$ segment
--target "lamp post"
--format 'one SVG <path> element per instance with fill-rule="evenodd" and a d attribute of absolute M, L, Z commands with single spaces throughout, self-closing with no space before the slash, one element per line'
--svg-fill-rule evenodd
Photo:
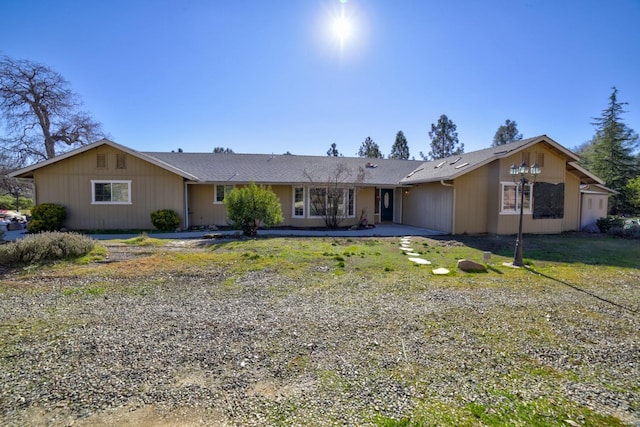
<path fill-rule="evenodd" d="M 513 265 L 520 267 L 524 266 L 523 259 L 523 218 L 524 200 L 525 186 L 529 181 L 526 176 L 528 172 L 533 178 L 534 183 L 536 176 L 541 173 L 541 168 L 536 162 L 529 168 L 526 162 L 522 162 L 520 166 L 512 165 L 509 172 L 516 184 L 516 188 L 520 190 L 520 203 L 519 224 Z"/>

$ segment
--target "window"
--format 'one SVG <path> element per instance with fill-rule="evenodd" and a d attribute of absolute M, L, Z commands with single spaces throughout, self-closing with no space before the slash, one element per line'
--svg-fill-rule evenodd
<path fill-rule="evenodd" d="M 216 185 L 215 198 L 213 202 L 218 204 L 223 202 L 226 196 L 230 192 L 234 189 L 233 185 Z"/>
<path fill-rule="evenodd" d="M 119 154 L 116 154 L 116 169 L 125 169 L 127 168 L 126 163 L 126 159 L 127 161 L 126 155 L 121 153 L 117 153 Z"/>
<path fill-rule="evenodd" d="M 521 189 L 520 186 L 513 183 L 502 183 L 501 214 L 519 214 L 520 210 Z M 532 184 L 526 184 L 524 187 L 524 206 L 523 213 L 531 213 L 531 193 Z"/>
<path fill-rule="evenodd" d="M 355 191 L 353 188 L 347 189 L 334 188 L 316 187 L 311 187 L 309 190 L 309 209 L 311 217 L 320 217 L 326 215 L 326 210 L 328 206 L 335 206 L 338 216 L 351 217 L 355 217 Z"/>
<path fill-rule="evenodd" d="M 327 202 L 326 197 L 327 195 L 326 188 L 313 187 L 309 189 L 310 197 L 310 216 L 324 216 L 326 212 L 326 206 Z"/>
<path fill-rule="evenodd" d="M 293 217 L 305 217 L 305 193 L 303 187 L 295 187 L 294 192 L 293 203 L 294 201 L 293 210 Z"/>
<path fill-rule="evenodd" d="M 96 167 L 100 169 L 102 169 L 106 168 L 106 154 L 102 153 L 98 153 L 97 156 L 96 163 L 97 161 Z"/>
<path fill-rule="evenodd" d="M 131 181 L 101 181 L 91 180 L 92 190 L 92 204 L 131 204 Z"/>

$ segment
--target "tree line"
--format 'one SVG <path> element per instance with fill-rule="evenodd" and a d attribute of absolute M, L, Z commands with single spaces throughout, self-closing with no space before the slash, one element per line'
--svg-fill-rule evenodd
<path fill-rule="evenodd" d="M 18 60 L 5 56 L 0 56 L 0 124 L 6 133 L 0 135 L 0 176 L 4 176 L 10 171 L 23 166 L 52 158 L 61 153 L 92 142 L 106 136 L 100 123 L 84 110 L 79 95 L 72 90 L 70 84 L 58 73 L 45 65 L 27 60 Z M 591 140 L 574 149 L 582 157 L 581 165 L 603 179 L 606 186 L 615 191 L 610 204 L 611 212 L 615 214 L 640 213 L 640 156 L 637 151 L 638 145 L 638 134 L 624 123 L 622 117 L 626 103 L 618 100 L 618 90 L 614 86 L 607 107 L 593 121 L 595 133 Z M 464 153 L 464 144 L 459 141 L 456 125 L 446 114 L 442 114 L 431 126 L 427 136 L 431 139 L 428 153 L 418 152 L 422 160 L 435 160 Z M 499 126 L 492 141 L 492 147 L 523 139 L 523 135 L 519 132 L 515 121 L 507 119 L 504 124 Z M 411 156 L 406 136 L 399 130 L 387 158 L 408 160 Z M 384 158 L 380 146 L 368 136 L 362 143 L 356 154 L 361 157 L 372 158 Z M 5 178 L 1 181 L 6 193 L 19 195 L 23 190 Z M 328 156 L 343 156 L 333 142 L 327 152 Z M 231 148 L 215 147 L 212 152 L 222 154 L 234 152 Z"/>

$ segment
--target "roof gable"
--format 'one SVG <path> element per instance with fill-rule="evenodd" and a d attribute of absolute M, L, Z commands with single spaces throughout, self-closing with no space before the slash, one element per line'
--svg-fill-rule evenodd
<path fill-rule="evenodd" d="M 506 144 L 436 160 L 423 163 L 420 167 L 413 171 L 401 180 L 401 184 L 413 184 L 455 179 L 498 159 L 505 158 L 538 144 L 543 143 L 552 150 L 565 159 L 570 163 L 578 161 L 579 157 L 550 138 L 545 135 L 534 137 Z"/>
<path fill-rule="evenodd" d="M 190 180 L 198 180 L 196 176 L 191 174 L 172 165 L 162 162 L 162 161 L 104 138 L 93 143 L 85 145 L 73 150 L 71 150 L 53 158 L 26 167 L 15 171 L 9 174 L 10 177 L 31 177 L 34 171 L 75 156 L 99 147 L 105 145 L 107 145 L 160 167 Z"/>

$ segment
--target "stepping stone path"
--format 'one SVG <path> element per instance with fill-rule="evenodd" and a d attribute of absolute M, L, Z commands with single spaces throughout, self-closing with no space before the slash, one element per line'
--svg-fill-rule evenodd
<path fill-rule="evenodd" d="M 400 250 L 404 251 L 406 255 L 410 256 L 409 261 L 413 262 L 419 265 L 430 265 L 431 262 L 422 258 L 420 258 L 420 254 L 413 252 L 413 250 L 410 246 L 411 242 L 411 237 L 407 236 L 400 239 Z M 443 268 L 432 269 L 433 274 L 438 275 L 446 275 L 450 273 L 449 269 Z"/>
<path fill-rule="evenodd" d="M 406 255 L 410 256 L 409 261 L 413 262 L 419 265 L 427 265 L 431 264 L 431 262 L 422 258 L 420 258 L 420 254 L 413 252 L 413 248 L 410 247 L 411 239 L 410 237 L 404 237 L 400 239 L 400 250 L 405 251 Z"/>

